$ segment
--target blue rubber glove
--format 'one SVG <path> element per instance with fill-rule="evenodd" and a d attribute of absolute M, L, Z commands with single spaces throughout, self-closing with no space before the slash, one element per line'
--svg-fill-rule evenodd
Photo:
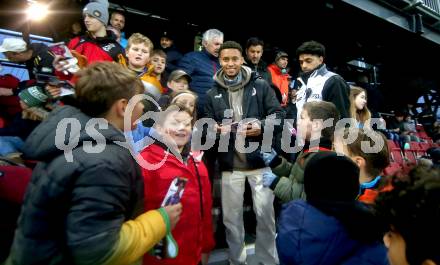
<path fill-rule="evenodd" d="M 277 155 L 276 151 L 273 148 L 270 153 L 266 152 L 260 152 L 265 165 L 268 166 L 269 166 L 271 162 Z"/>
<path fill-rule="evenodd" d="M 266 187 L 270 187 L 272 183 L 277 177 L 276 175 L 271 172 L 264 172 L 262 176 L 263 182 L 263 186 Z"/>

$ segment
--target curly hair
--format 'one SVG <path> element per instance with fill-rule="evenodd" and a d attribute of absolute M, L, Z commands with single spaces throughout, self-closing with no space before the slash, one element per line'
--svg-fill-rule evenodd
<path fill-rule="evenodd" d="M 406 256 L 410 264 L 422 264 L 423 261 L 430 259 L 440 265 L 440 253 L 436 241 L 440 236 L 440 171 L 432 168 L 419 166 L 410 171 L 406 177 L 394 178 L 393 189 L 388 192 L 381 193 L 376 200 L 376 208 L 378 212 L 390 227 L 391 230 L 400 234 L 406 242 Z"/>
<path fill-rule="evenodd" d="M 326 54 L 325 47 L 324 45 L 316 41 L 313 40 L 302 43 L 297 49 L 296 52 L 296 56 L 298 57 L 302 54 L 308 54 L 325 57 Z"/>

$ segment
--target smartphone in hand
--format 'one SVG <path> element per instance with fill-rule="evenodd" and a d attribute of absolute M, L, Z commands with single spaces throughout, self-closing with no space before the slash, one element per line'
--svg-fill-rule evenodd
<path fill-rule="evenodd" d="M 64 42 L 57 42 L 59 43 L 55 43 L 48 46 L 49 51 L 55 56 L 61 56 L 65 62 L 64 67 L 67 71 L 71 73 L 75 73 L 80 70 L 79 66 L 77 65 L 78 61 L 76 57 L 74 57 L 70 50 L 65 44 Z"/>
<path fill-rule="evenodd" d="M 163 207 L 169 205 L 173 205 L 179 203 L 184 191 L 185 186 L 188 180 L 187 178 L 180 177 L 176 177 L 172 182 L 164 199 L 161 206 Z"/>

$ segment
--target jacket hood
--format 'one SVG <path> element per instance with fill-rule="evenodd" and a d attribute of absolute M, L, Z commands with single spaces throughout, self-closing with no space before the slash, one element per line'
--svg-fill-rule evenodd
<path fill-rule="evenodd" d="M 78 146 L 82 145 L 84 141 L 91 141 L 95 145 L 97 141 L 104 137 L 106 143 L 113 142 L 126 142 L 124 134 L 109 123 L 106 129 L 101 129 L 95 124 L 94 129 L 86 133 L 85 127 L 87 123 L 91 118 L 76 108 L 68 105 L 62 107 L 57 108 L 51 112 L 47 119 L 45 120 L 30 134 L 25 143 L 24 150 L 27 158 L 43 161 L 51 159 L 62 154 L 67 150 L 72 150 Z"/>
<path fill-rule="evenodd" d="M 251 79 L 252 75 L 252 69 L 246 66 L 242 66 L 240 70 L 242 75 L 242 78 L 241 82 L 233 86 L 228 86 L 225 84 L 223 76 L 224 76 L 224 72 L 223 68 L 218 71 L 215 75 L 214 78 L 215 82 L 219 84 L 222 87 L 228 90 L 235 91 L 243 87 L 247 84 L 248 84 Z"/>
<path fill-rule="evenodd" d="M 365 242 L 354 239 L 346 227 L 337 217 L 321 211 L 304 201 L 298 200 L 285 205 L 279 223 L 279 233 L 277 241 L 277 247 L 285 248 L 281 253 L 290 253 L 292 259 L 296 260 L 298 264 L 386 264 L 386 249 L 380 241 L 369 242 Z M 371 230 L 365 222 L 360 223 L 356 225 L 358 230 Z M 352 214 L 356 211 L 348 210 Z M 354 223 L 360 219 L 355 218 Z"/>

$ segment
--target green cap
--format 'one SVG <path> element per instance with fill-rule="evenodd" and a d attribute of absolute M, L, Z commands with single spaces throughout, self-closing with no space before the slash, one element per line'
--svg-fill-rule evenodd
<path fill-rule="evenodd" d="M 20 99 L 30 107 L 32 107 L 39 106 L 44 104 L 48 98 L 48 97 L 41 88 L 40 88 L 36 86 L 32 86 L 22 91 L 18 95 Z"/>

